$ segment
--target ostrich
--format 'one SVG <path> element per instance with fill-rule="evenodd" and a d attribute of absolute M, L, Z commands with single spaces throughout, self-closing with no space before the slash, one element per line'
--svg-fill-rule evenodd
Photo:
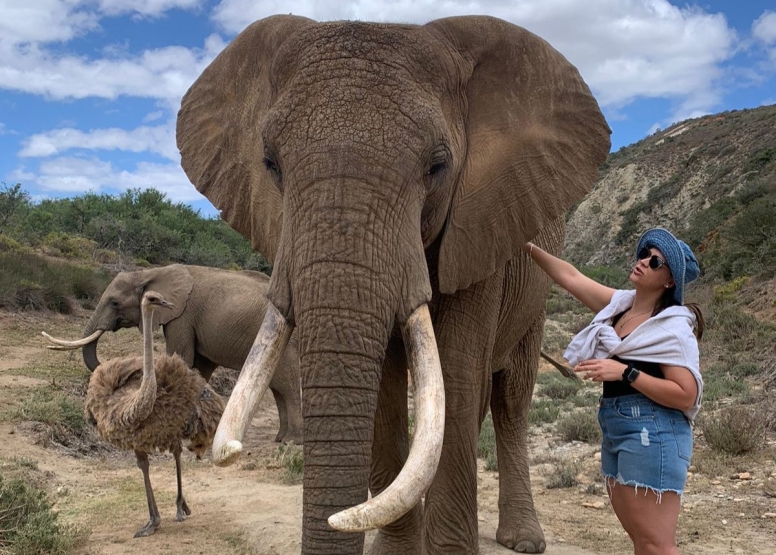
<path fill-rule="evenodd" d="M 137 463 L 143 474 L 150 518 L 147 524 L 137 531 L 135 538 L 153 535 L 161 521 L 150 482 L 148 454 L 157 451 L 170 451 L 175 458 L 177 483 L 177 520 L 182 522 L 191 512 L 182 494 L 180 457 L 184 439 L 188 442 L 187 448 L 196 454 L 198 459 L 210 446 L 225 405 L 223 398 L 213 391 L 199 373 L 189 368 L 179 355 L 163 355 L 154 360 L 153 347 L 153 311 L 173 307 L 161 295 L 149 290 L 144 294 L 141 304 L 144 347 L 143 356 L 110 360 L 100 365 L 90 377 L 85 404 L 86 419 L 95 426 L 100 437 L 118 448 L 135 452 Z"/>

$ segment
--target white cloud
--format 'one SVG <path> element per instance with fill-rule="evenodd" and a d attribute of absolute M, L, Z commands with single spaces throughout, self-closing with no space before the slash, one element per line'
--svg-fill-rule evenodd
<path fill-rule="evenodd" d="M 157 17 L 172 9 L 192 9 L 197 8 L 203 4 L 203 0 L 98 0 L 99 11 L 104 14 L 113 16 L 128 13 Z"/>
<path fill-rule="evenodd" d="M 121 58 L 105 58 L 93 60 L 74 56 L 57 57 L 36 47 L 7 49 L 0 43 L 0 54 L 4 59 L 0 67 L 0 88 L 39 95 L 56 99 L 99 97 L 113 99 L 122 95 L 178 101 L 195 79 L 225 45 L 220 37 L 213 35 L 207 38 L 202 49 L 190 49 L 178 46 L 172 46 L 144 51 L 138 55 Z"/>
<path fill-rule="evenodd" d="M 96 2 L 92 0 L 3 0 L 0 4 L 0 41 L 12 44 L 27 43 L 42 43 L 66 41 L 92 30 L 99 28 L 99 20 L 105 16 L 115 16 L 128 13 L 142 16 L 157 17 L 174 8 L 187 9 L 195 9 L 202 5 L 203 0 L 100 0 Z"/>
<path fill-rule="evenodd" d="M 59 157 L 42 161 L 36 172 L 23 166 L 11 174 L 11 180 L 23 182 L 26 188 L 33 188 L 50 193 L 81 194 L 87 191 L 104 192 L 112 192 L 134 188 L 144 189 L 153 187 L 167 194 L 170 199 L 176 202 L 192 202 L 205 200 L 190 183 L 178 164 L 138 163 L 132 171 L 117 169 L 109 162 L 94 158 Z"/>
<path fill-rule="evenodd" d="M 228 32 L 238 32 L 255 20 L 276 13 L 291 13 L 319 20 L 352 19 L 422 23 L 441 17 L 474 13 L 496 16 L 524 27 L 546 39 L 578 67 L 603 106 L 620 108 L 640 97 L 669 97 L 708 110 L 717 105 L 720 99 L 717 83 L 722 71 L 720 65 L 733 55 L 737 42 L 735 31 L 729 27 L 723 14 L 709 14 L 696 7 L 679 8 L 664 0 L 590 0 L 583 2 L 568 0 L 481 1 L 451 0 L 440 2 L 429 0 L 398 0 L 388 3 L 363 0 L 336 2 L 314 2 L 310 0 L 255 2 L 251 0 L 222 0 L 213 12 L 212 18 Z"/>
<path fill-rule="evenodd" d="M 17 154 L 21 157 L 49 157 L 74 149 L 101 150 L 119 150 L 131 152 L 149 152 L 161 155 L 171 160 L 179 161 L 179 156 L 175 142 L 174 121 L 158 126 L 143 126 L 130 130 L 111 128 L 83 131 L 72 128 L 61 128 L 34 135 L 24 141 L 22 150 Z"/>
<path fill-rule="evenodd" d="M 83 33 L 98 27 L 98 14 L 80 9 L 78 1 L 44 0 L 4 0 L 0 5 L 0 41 L 13 44 L 31 42 L 45 42 L 66 41 Z"/>
<path fill-rule="evenodd" d="M 766 45 L 770 45 L 776 43 L 776 12 L 766 10 L 758 19 L 753 22 L 752 27 L 752 34 L 754 38 Z"/>

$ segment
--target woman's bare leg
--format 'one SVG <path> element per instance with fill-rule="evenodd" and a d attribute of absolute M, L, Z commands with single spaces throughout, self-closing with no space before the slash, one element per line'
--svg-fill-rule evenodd
<path fill-rule="evenodd" d="M 617 483 L 608 488 L 613 509 L 633 542 L 635 555 L 680 555 L 676 543 L 676 532 L 681 499 L 677 493 L 668 491 L 659 496 L 651 490 L 640 487 L 636 488 Z"/>

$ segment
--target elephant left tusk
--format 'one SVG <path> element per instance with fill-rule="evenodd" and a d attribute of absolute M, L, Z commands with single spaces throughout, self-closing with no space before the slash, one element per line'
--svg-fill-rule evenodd
<path fill-rule="evenodd" d="M 408 319 L 402 330 L 407 352 L 409 365 L 414 385 L 416 429 L 408 457 L 399 475 L 381 494 L 357 506 L 331 515 L 328 520 L 329 525 L 338 530 L 346 532 L 359 532 L 384 527 L 402 516 L 416 505 L 432 483 L 441 455 L 444 432 L 445 412 L 445 397 L 440 360 L 430 315 L 427 305 L 421 305 Z"/>
<path fill-rule="evenodd" d="M 240 456 L 243 448 L 242 441 L 246 431 L 273 376 L 277 365 L 289 341 L 293 328 L 283 317 L 274 305 L 270 302 L 260 329 L 244 364 L 220 421 L 213 440 L 212 451 L 214 461 L 217 466 L 227 466 L 233 464 Z"/>
<path fill-rule="evenodd" d="M 100 337 L 105 330 L 97 330 L 89 336 L 79 340 L 71 341 L 62 340 L 51 336 L 45 332 L 40 332 L 48 341 L 57 345 L 71 349 L 77 349 L 91 343 Z"/>

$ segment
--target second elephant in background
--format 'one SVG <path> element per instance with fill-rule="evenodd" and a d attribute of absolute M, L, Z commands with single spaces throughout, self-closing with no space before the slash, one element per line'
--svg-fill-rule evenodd
<path fill-rule="evenodd" d="M 82 345 L 84 361 L 91 372 L 100 364 L 97 354 L 97 343 L 101 332 L 141 326 L 140 302 L 145 290 L 151 287 L 174 305 L 173 309 L 160 314 L 168 354 L 178 353 L 188 365 L 197 369 L 207 381 L 217 366 L 240 370 L 256 337 L 267 307 L 266 293 L 269 282 L 269 276 L 257 271 L 232 271 L 206 267 L 177 264 L 159 268 L 119 273 L 105 290 L 85 329 L 83 337 L 95 336 L 91 342 Z M 278 409 L 280 425 L 276 441 L 302 443 L 302 427 L 298 348 L 294 334 L 270 384 Z M 73 343 L 55 339 L 60 344 Z"/>

